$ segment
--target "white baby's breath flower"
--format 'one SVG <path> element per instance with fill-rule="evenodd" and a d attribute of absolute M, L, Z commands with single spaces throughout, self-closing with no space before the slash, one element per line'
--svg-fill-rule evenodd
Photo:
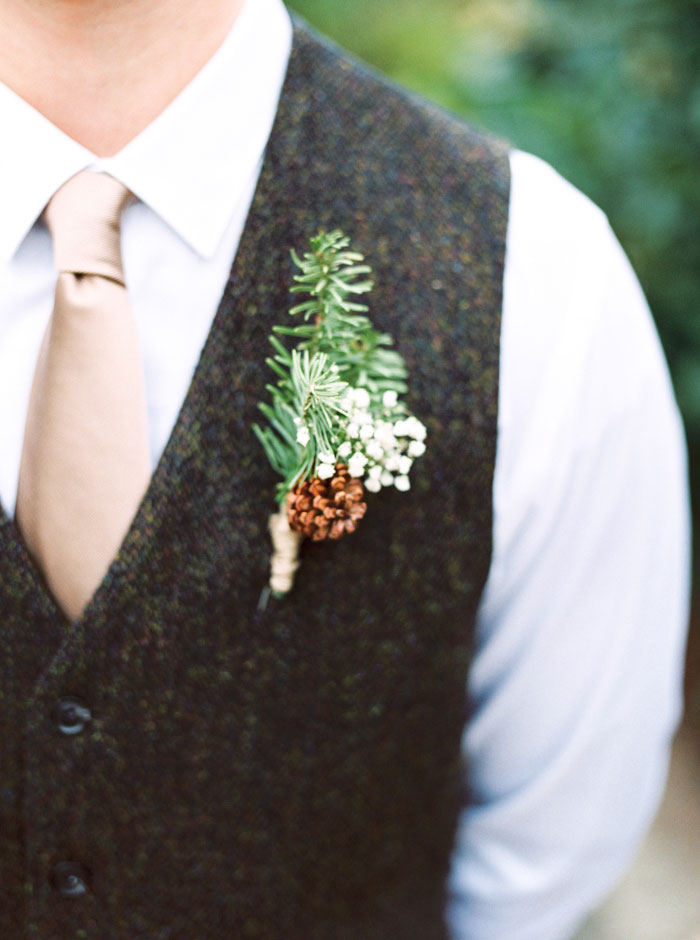
<path fill-rule="evenodd" d="M 398 473 L 404 476 L 408 474 L 411 468 L 413 462 L 411 458 L 405 455 L 404 455 L 399 458 L 398 465 Z"/>
<path fill-rule="evenodd" d="M 352 445 L 348 440 L 339 446 L 338 451 L 338 456 L 341 458 L 345 458 L 349 457 L 352 451 Z"/>
<path fill-rule="evenodd" d="M 408 421 L 402 419 L 395 422 L 393 426 L 393 432 L 396 437 L 401 437 L 408 436 L 408 431 L 407 429 Z"/>
<path fill-rule="evenodd" d="M 367 410 L 361 410 L 357 411 L 353 414 L 353 419 L 355 423 L 361 426 L 373 425 L 373 420 L 372 416 Z"/>
<path fill-rule="evenodd" d="M 321 463 L 330 464 L 334 466 L 335 462 L 335 455 L 331 452 L 324 452 L 318 454 L 318 459 Z"/>
<path fill-rule="evenodd" d="M 374 493 L 376 493 L 380 491 L 382 487 L 381 483 L 377 478 L 370 477 L 364 481 L 364 486 L 367 491 Z"/>
<path fill-rule="evenodd" d="M 406 435 L 419 441 L 423 441 L 427 435 L 427 431 L 424 425 L 414 416 L 410 416 L 405 422 L 406 428 L 405 433 Z"/>
<path fill-rule="evenodd" d="M 384 462 L 384 466 L 387 471 L 398 471 L 400 464 L 400 455 L 396 453 L 389 454 Z"/>
<path fill-rule="evenodd" d="M 348 464 L 348 471 L 351 477 L 356 478 L 363 476 L 365 470 L 366 460 L 361 460 L 358 458 L 362 455 L 357 455 L 357 460 L 355 454 L 350 460 Z"/>
<path fill-rule="evenodd" d="M 368 442 L 365 449 L 367 456 L 377 461 L 381 460 L 384 454 L 384 450 L 379 442 L 374 440 Z"/>
<path fill-rule="evenodd" d="M 374 439 L 378 441 L 382 446 L 384 450 L 392 450 L 396 445 L 396 438 L 391 424 L 386 422 L 381 422 L 376 427 L 374 433 Z"/>
<path fill-rule="evenodd" d="M 384 486 L 391 486 L 394 482 L 394 476 L 389 472 L 385 470 L 382 474 L 380 478 L 381 484 Z"/>
<path fill-rule="evenodd" d="M 384 471 L 382 467 L 378 465 L 374 465 L 368 469 L 368 475 L 370 479 L 379 481 Z"/>
<path fill-rule="evenodd" d="M 382 403 L 384 407 L 390 409 L 395 407 L 398 400 L 398 396 L 396 391 L 392 390 L 388 390 L 383 393 L 382 399 Z"/>
<path fill-rule="evenodd" d="M 412 440 L 409 444 L 408 449 L 408 455 L 413 458 L 421 457 L 425 452 L 427 446 L 421 441 L 416 440 Z"/>
<path fill-rule="evenodd" d="M 359 428 L 357 424 L 353 422 L 351 422 L 347 425 L 346 432 L 349 438 L 357 438 L 359 435 Z"/>
<path fill-rule="evenodd" d="M 335 470 L 334 466 L 328 463 L 321 463 L 317 466 L 316 473 L 319 478 L 323 480 L 331 478 L 334 474 Z"/>
<path fill-rule="evenodd" d="M 310 437 L 310 432 L 306 426 L 302 426 L 298 428 L 296 436 L 296 442 L 304 447 L 309 443 Z"/>
<path fill-rule="evenodd" d="M 395 478 L 394 483 L 395 488 L 403 492 L 410 490 L 410 482 L 409 477 L 404 475 L 400 475 Z"/>
<path fill-rule="evenodd" d="M 360 439 L 363 441 L 367 441 L 371 439 L 374 434 L 374 427 L 370 424 L 363 424 L 360 428 Z"/>
<path fill-rule="evenodd" d="M 356 388 L 353 392 L 353 397 L 356 407 L 360 409 L 367 409 L 370 405 L 370 396 L 367 390 L 363 388 Z"/>

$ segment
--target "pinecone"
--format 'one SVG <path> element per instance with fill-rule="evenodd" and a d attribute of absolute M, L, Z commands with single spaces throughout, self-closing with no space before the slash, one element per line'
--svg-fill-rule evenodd
<path fill-rule="evenodd" d="M 350 477 L 346 464 L 337 463 L 335 476 L 326 480 L 316 478 L 298 483 L 287 495 L 287 512 L 290 528 L 305 535 L 316 541 L 328 538 L 337 540 L 347 533 L 355 531 L 358 522 L 366 512 L 363 483 L 358 479 Z"/>

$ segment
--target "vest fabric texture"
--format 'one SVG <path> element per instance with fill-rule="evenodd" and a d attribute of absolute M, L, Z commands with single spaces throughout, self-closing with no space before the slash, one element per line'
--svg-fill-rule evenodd
<path fill-rule="evenodd" d="M 445 882 L 464 785 L 459 745 L 465 717 L 465 688 L 476 609 L 490 563 L 498 384 L 498 345 L 509 184 L 506 148 L 395 88 L 314 35 L 297 19 L 291 60 L 257 190 L 230 277 L 178 421 L 123 545 L 80 621 L 68 625 L 41 582 L 12 521 L 3 515 L 0 533 L 0 935 L 12 940 L 445 940 Z M 257 601 L 269 574 L 268 521 L 276 480 L 251 429 L 271 374 L 265 365 L 271 326 L 285 317 L 293 271 L 288 249 L 304 250 L 318 229 L 341 228 L 374 267 L 376 285 L 369 298 L 374 324 L 393 335 L 412 375 L 408 407 L 428 426 L 427 453 L 413 466 L 411 492 L 370 495 L 367 514 L 355 534 L 335 544 L 305 544 L 293 594 L 258 613 Z M 59 704 L 73 698 L 88 710 L 67 729 Z"/>

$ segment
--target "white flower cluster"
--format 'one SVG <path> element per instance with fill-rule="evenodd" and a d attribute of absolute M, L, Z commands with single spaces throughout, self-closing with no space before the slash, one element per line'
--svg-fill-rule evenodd
<path fill-rule="evenodd" d="M 414 416 L 407 416 L 398 402 L 397 392 L 391 391 L 384 392 L 379 413 L 372 415 L 370 394 L 363 387 L 347 390 L 342 403 L 348 415 L 348 422 L 344 429 L 344 439 L 339 443 L 336 452 L 319 454 L 316 472 L 321 479 L 328 479 L 334 474 L 336 462 L 346 463 L 351 477 L 362 478 L 366 489 L 374 493 L 390 485 L 403 492 L 410 488 L 409 472 L 414 460 L 425 452 L 426 427 Z"/>
<path fill-rule="evenodd" d="M 309 443 L 310 437 L 310 433 L 308 427 L 301 423 L 301 418 L 296 418 L 295 422 L 299 426 L 296 435 L 296 442 L 304 448 Z"/>

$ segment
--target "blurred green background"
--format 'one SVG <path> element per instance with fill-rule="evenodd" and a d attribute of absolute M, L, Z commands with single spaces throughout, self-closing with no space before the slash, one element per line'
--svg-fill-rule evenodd
<path fill-rule="evenodd" d="M 291 0 L 290 6 L 320 30 L 400 82 L 550 162 L 606 211 L 638 274 L 652 308 L 669 362 L 688 437 L 697 534 L 700 529 L 700 98 L 700 0 Z M 691 672 L 700 678 L 700 637 L 690 650 Z M 700 681 L 694 681 L 695 696 L 700 711 Z"/>

